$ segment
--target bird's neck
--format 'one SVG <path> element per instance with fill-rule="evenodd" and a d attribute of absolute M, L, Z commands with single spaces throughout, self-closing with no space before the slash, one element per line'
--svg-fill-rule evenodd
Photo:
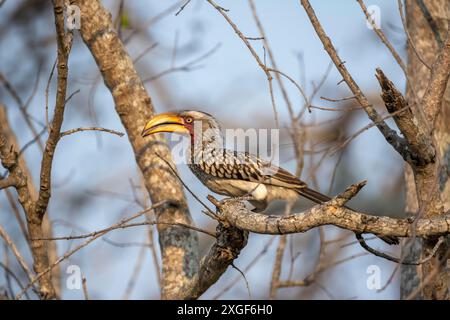
<path fill-rule="evenodd" d="M 190 160 L 194 163 L 198 163 L 198 161 L 203 160 L 204 154 L 208 154 L 215 150 L 224 148 L 223 137 L 219 127 L 208 127 L 207 130 L 203 130 L 202 134 L 195 134 L 191 135 Z"/>

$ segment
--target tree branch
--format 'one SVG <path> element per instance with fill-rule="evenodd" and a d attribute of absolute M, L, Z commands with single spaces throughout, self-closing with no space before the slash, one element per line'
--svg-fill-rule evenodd
<path fill-rule="evenodd" d="M 216 235 L 217 239 L 208 252 L 203 258 L 200 265 L 200 270 L 188 285 L 184 289 L 183 299 L 196 299 L 200 296 L 219 279 L 222 275 L 238 256 L 241 250 L 246 246 L 248 237 L 248 232 L 231 226 L 226 226 L 220 223 L 216 227 Z"/>
<path fill-rule="evenodd" d="M 412 152 L 408 153 L 409 157 L 404 160 L 413 166 L 423 166 L 435 160 L 436 153 L 429 133 L 425 132 L 426 127 L 418 125 L 421 123 L 417 120 L 404 97 L 397 89 L 392 82 L 388 79 L 380 68 L 376 68 L 376 76 L 381 87 L 382 91 L 382 98 L 389 113 L 393 115 L 393 119 L 409 144 Z"/>
<path fill-rule="evenodd" d="M 15 178 L 15 186 L 18 196 L 18 200 L 25 212 L 27 225 L 27 239 L 45 238 L 41 222 L 41 220 L 35 218 L 34 204 L 37 197 L 37 193 L 31 181 L 30 174 L 24 162 L 23 158 L 18 158 L 18 154 L 15 150 L 16 144 L 15 139 L 9 126 L 5 108 L 0 105 L 0 160 L 2 164 L 9 172 L 9 177 Z M 30 246 L 34 262 L 33 266 L 36 273 L 46 268 L 49 263 L 47 245 L 45 241 L 35 240 L 30 240 Z M 39 290 L 41 297 L 53 297 L 54 293 L 54 288 L 52 281 L 51 274 L 47 274 L 39 280 Z"/>
<path fill-rule="evenodd" d="M 30 281 L 33 277 L 33 273 L 29 268 L 25 260 L 20 252 L 12 240 L 0 224 L 0 237 L 3 238 L 8 247 L 10 248 L 23 270 L 27 276 Z"/>
<path fill-rule="evenodd" d="M 15 299 L 17 300 L 21 298 L 25 294 L 28 289 L 32 287 L 35 282 L 43 278 L 45 275 L 50 273 L 52 269 L 59 265 L 62 262 L 81 249 L 85 247 L 92 242 L 106 234 L 108 232 L 128 223 L 128 222 L 137 218 L 141 216 L 150 211 L 154 210 L 159 207 L 167 205 L 167 201 L 161 201 L 163 202 L 156 203 L 149 207 L 129 217 L 124 218 L 109 228 L 97 233 L 76 247 L 72 249 L 67 252 L 46 268 L 40 272 L 25 286 L 23 290 L 16 295 Z"/>
<path fill-rule="evenodd" d="M 97 131 L 104 132 L 116 135 L 120 137 L 124 136 L 124 133 L 117 131 L 109 129 L 98 127 L 78 127 L 80 128 L 71 129 L 60 133 L 60 137 L 62 137 L 76 133 L 80 132 L 89 131 Z"/>
<path fill-rule="evenodd" d="M 431 126 L 433 125 L 440 110 L 450 74 L 450 24 L 449 24 L 446 41 L 432 67 L 430 80 L 427 88 L 422 100 L 423 109 Z"/>
<path fill-rule="evenodd" d="M 370 103 L 357 84 L 345 66 L 345 62 L 341 60 L 332 42 L 325 32 L 316 15 L 308 0 L 300 0 L 300 1 L 306 12 L 318 36 L 323 44 L 326 51 L 352 92 L 359 103 L 363 108 L 369 117 L 376 125 L 379 130 L 383 135 L 388 143 L 405 159 L 411 158 L 411 150 L 405 139 L 401 137 L 392 129 L 386 123 Z"/>
<path fill-rule="evenodd" d="M 58 73 L 57 80 L 57 89 L 56 100 L 53 119 L 50 125 L 50 130 L 48 139 L 47 139 L 41 164 L 40 179 L 40 187 L 38 199 L 35 206 L 35 212 L 38 219 L 42 219 L 45 214 L 51 194 L 51 177 L 53 158 L 58 141 L 59 143 L 61 129 L 64 118 L 64 114 L 66 102 L 67 81 L 68 73 L 68 65 L 69 53 L 71 49 L 73 37 L 71 33 L 66 33 L 64 27 L 64 0 L 53 0 L 57 40 L 57 69 Z"/>
<path fill-rule="evenodd" d="M 153 203 L 170 199 L 173 205 L 165 208 L 158 208 L 157 216 L 159 222 L 165 222 L 169 224 L 158 224 L 159 238 L 162 257 L 162 299 L 175 299 L 182 296 L 181 288 L 190 282 L 199 269 L 198 248 L 197 232 L 173 225 L 169 223 L 183 223 L 193 226 L 182 187 L 177 178 L 171 171 L 167 164 L 156 155 L 157 153 L 172 163 L 170 152 L 164 140 L 160 135 L 149 137 L 145 140 L 140 136 L 146 121 L 152 117 L 154 108 L 151 99 L 145 89 L 122 42 L 117 35 L 110 15 L 98 0 L 78 0 L 73 2 L 81 9 L 81 24 L 80 33 L 84 42 L 91 52 L 101 72 L 106 85 L 111 92 L 114 99 L 116 111 L 120 117 L 134 151 L 137 163 L 144 177 L 145 185 Z"/>
<path fill-rule="evenodd" d="M 8 188 L 16 185 L 15 177 L 13 176 L 9 176 L 5 178 L 0 180 L 0 190 Z"/>
<path fill-rule="evenodd" d="M 225 222 L 234 227 L 256 233 L 277 235 L 294 233 L 305 232 L 313 228 L 325 225 L 332 225 L 352 231 L 356 233 L 371 233 L 381 236 L 386 236 L 409 237 L 414 233 L 417 237 L 430 237 L 450 234 L 450 217 L 449 215 L 428 219 L 419 219 L 415 221 L 416 225 L 416 230 L 411 229 L 412 224 L 410 220 L 406 219 L 398 219 L 380 216 L 374 216 L 353 211 L 343 206 L 348 200 L 356 194 L 363 185 L 363 183 L 359 183 L 351 186 L 343 193 L 330 201 L 321 205 L 318 205 L 300 214 L 296 214 L 287 216 L 270 216 L 254 213 L 248 210 L 243 203 L 236 200 L 224 200 L 218 204 L 220 216 Z"/>

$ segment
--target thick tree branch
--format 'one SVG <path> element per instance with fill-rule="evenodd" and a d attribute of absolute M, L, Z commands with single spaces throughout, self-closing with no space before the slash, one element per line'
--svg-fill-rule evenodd
<path fill-rule="evenodd" d="M 238 256 L 241 250 L 246 246 L 248 237 L 248 232 L 231 226 L 225 226 L 219 222 L 216 229 L 216 235 L 217 239 L 209 251 L 203 258 L 200 265 L 200 270 L 189 284 L 185 288 L 184 292 L 183 299 L 196 299 L 199 297 L 210 287 L 217 281 Z"/>
<path fill-rule="evenodd" d="M 385 75 L 381 69 L 377 68 L 376 72 L 376 76 L 380 84 L 382 91 L 382 98 L 389 113 L 393 114 L 393 118 L 402 133 L 410 146 L 412 151 L 406 161 L 413 166 L 422 166 L 434 161 L 436 153 L 430 136 L 428 132 L 426 132 L 426 126 L 420 126 L 418 121 L 409 107 L 405 98 L 389 79 Z"/>
<path fill-rule="evenodd" d="M 230 225 L 240 229 L 263 234 L 272 234 L 276 235 L 305 232 L 313 228 L 325 225 L 332 225 L 352 231 L 356 233 L 371 233 L 381 236 L 387 236 L 408 237 L 414 234 L 418 237 L 432 237 L 450 234 L 450 215 L 442 216 L 430 219 L 420 219 L 416 221 L 416 230 L 411 230 L 412 222 L 407 219 L 397 219 L 379 216 L 374 216 L 363 213 L 356 212 L 343 206 L 348 199 L 355 195 L 363 184 L 361 183 L 349 187 L 344 193 L 336 197 L 329 202 L 314 207 L 300 214 L 296 214 L 287 216 L 270 216 L 254 213 L 248 210 L 243 203 L 235 200 L 226 200 L 220 203 L 218 208 L 222 219 Z"/>
<path fill-rule="evenodd" d="M 438 114 L 441 108 L 442 103 L 445 91 L 446 90 L 450 74 L 450 23 L 448 28 L 446 41 L 432 67 L 430 80 L 425 93 L 422 99 L 423 109 L 431 126 L 433 125 Z"/>
<path fill-rule="evenodd" d="M 413 85 L 408 84 L 406 90 L 406 97 L 408 101 L 415 100 L 416 95 L 422 100 L 413 111 L 418 120 L 417 125 L 425 129 L 433 142 L 433 146 L 436 151 L 436 160 L 425 166 L 418 166 L 406 167 L 406 207 L 404 211 L 414 213 L 416 217 L 435 218 L 448 214 L 450 199 L 450 182 L 448 178 L 450 147 L 449 149 L 450 91 L 445 89 L 448 84 L 449 63 L 448 30 L 448 19 L 445 19 L 449 11 L 448 0 L 423 0 L 419 1 L 405 1 L 407 29 L 416 48 L 408 48 L 408 77 Z M 412 296 L 418 299 L 449 299 L 450 288 L 449 273 L 442 269 L 436 274 L 437 270 L 444 265 L 449 247 L 448 236 L 437 252 L 435 258 L 425 263 L 419 268 L 402 267 L 401 298 L 408 298 Z M 431 251 L 435 243 L 435 239 L 418 241 L 412 240 L 405 243 L 402 256 L 409 260 L 422 258 Z M 431 70 L 422 64 L 414 51 L 417 51 L 424 60 L 433 63 Z"/>
<path fill-rule="evenodd" d="M 25 212 L 27 224 L 27 234 L 29 239 L 37 239 L 45 237 L 41 223 L 35 217 L 34 202 L 37 197 L 37 193 L 32 183 L 30 174 L 24 162 L 23 158 L 19 159 L 15 148 L 16 142 L 8 123 L 6 109 L 0 105 L 0 158 L 2 165 L 9 171 L 9 177 L 15 180 L 15 186 L 18 196 L 18 200 Z M 45 269 L 49 263 L 47 246 L 46 241 L 36 240 L 30 240 L 32 254 L 34 262 L 33 266 L 36 273 Z M 51 278 L 51 274 L 47 274 L 39 280 L 39 289 L 41 297 L 52 297 L 54 290 Z"/>
<path fill-rule="evenodd" d="M 160 247 L 161 247 L 163 271 L 162 298 L 169 299 L 179 298 L 184 294 L 180 290 L 197 274 L 199 267 L 197 235 L 194 231 L 172 225 L 170 223 L 182 223 L 192 225 L 192 220 L 190 216 L 181 184 L 165 162 L 155 155 L 160 154 L 164 159 L 171 159 L 170 152 L 161 136 L 152 136 L 145 140 L 140 135 L 146 121 L 152 117 L 154 109 L 150 98 L 143 85 L 123 44 L 117 35 L 110 15 L 98 0 L 78 0 L 73 2 L 81 9 L 81 26 L 80 33 L 85 43 L 91 52 L 102 74 L 105 84 L 111 92 L 114 99 L 116 110 L 122 121 L 135 154 L 137 163 L 144 177 L 145 185 L 154 203 L 170 199 L 174 205 L 157 210 L 158 221 L 168 223 L 158 225 Z"/>

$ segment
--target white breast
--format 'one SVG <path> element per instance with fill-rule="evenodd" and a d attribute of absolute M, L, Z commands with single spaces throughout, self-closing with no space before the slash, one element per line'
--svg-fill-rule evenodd
<path fill-rule="evenodd" d="M 253 197 L 257 200 L 262 200 L 266 199 L 267 195 L 267 189 L 265 185 L 260 183 L 244 181 L 240 180 L 228 179 L 210 179 L 206 184 L 209 189 L 216 193 L 235 197 L 239 197 L 251 195 Z"/>

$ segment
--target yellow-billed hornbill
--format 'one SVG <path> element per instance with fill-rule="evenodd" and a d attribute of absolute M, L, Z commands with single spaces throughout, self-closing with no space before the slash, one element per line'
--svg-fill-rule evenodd
<path fill-rule="evenodd" d="M 246 152 L 239 152 L 225 149 L 219 124 L 214 117 L 204 112 L 188 110 L 177 112 L 170 112 L 157 115 L 147 122 L 142 132 L 143 137 L 156 133 L 164 132 L 184 134 L 190 136 L 190 147 L 188 153 L 188 166 L 198 179 L 213 192 L 231 197 L 244 197 L 256 208 L 252 211 L 260 212 L 266 209 L 268 203 L 274 200 L 282 200 L 295 201 L 301 196 L 319 204 L 329 201 L 331 198 L 307 187 L 307 184 L 285 170 Z M 379 237 L 389 244 L 398 244 L 398 239 L 393 237 Z"/>

